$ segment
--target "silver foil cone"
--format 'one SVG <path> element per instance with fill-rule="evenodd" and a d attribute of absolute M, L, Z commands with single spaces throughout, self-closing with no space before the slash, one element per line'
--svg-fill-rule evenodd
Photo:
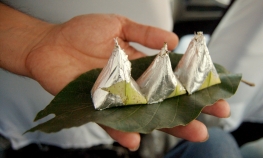
<path fill-rule="evenodd" d="M 140 76 L 138 80 L 136 81 L 141 89 L 141 91 L 144 95 L 149 105 L 150 104 L 160 102 L 167 98 L 175 89 L 177 84 L 177 80 L 176 79 L 173 71 L 168 53 L 167 46 L 166 42 L 164 46 L 154 60 L 144 73 Z"/>
<path fill-rule="evenodd" d="M 118 44 L 117 39 L 115 39 L 115 47 L 109 60 L 107 64 L 103 69 L 97 79 L 91 91 L 93 102 L 95 109 L 101 110 L 107 108 L 125 105 L 127 104 L 126 99 L 127 101 L 126 93 L 132 92 L 133 93 L 138 93 L 138 95 L 142 95 L 137 84 L 131 76 L 131 64 L 126 53 L 122 50 Z M 126 90 L 126 85 L 128 85 L 128 90 Z M 145 102 L 143 103 L 146 103 L 146 99 Z"/>
<path fill-rule="evenodd" d="M 208 47 L 207 49 L 205 38 L 202 32 L 197 32 L 194 37 L 189 44 L 188 48 L 175 69 L 175 74 L 176 76 L 183 85 L 188 92 L 190 94 L 191 94 L 196 91 L 207 87 L 216 84 L 220 83 L 220 80 L 216 70 L 209 54 Z"/>

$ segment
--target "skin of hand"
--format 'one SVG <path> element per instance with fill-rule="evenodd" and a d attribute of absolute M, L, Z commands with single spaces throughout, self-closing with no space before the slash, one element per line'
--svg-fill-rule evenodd
<path fill-rule="evenodd" d="M 55 95 L 67 85 L 71 81 L 75 79 L 81 74 L 95 68 L 102 68 L 107 62 L 114 47 L 114 38 L 118 37 L 119 44 L 125 51 L 128 55 L 130 60 L 145 56 L 142 52 L 138 51 L 129 45 L 129 41 L 139 43 L 150 48 L 160 49 L 166 41 L 170 50 L 176 47 L 178 43 L 178 37 L 173 33 L 157 28 L 136 23 L 124 17 L 118 15 L 92 14 L 77 16 L 66 22 L 61 24 L 50 24 L 28 16 L 4 5 L 0 4 L 0 8 L 3 12 L 0 15 L 0 67 L 16 74 L 27 76 L 36 80 L 51 94 Z M 201 142 L 208 139 L 208 134 L 206 126 L 201 122 L 194 120 L 186 126 L 182 126 L 166 129 L 159 129 L 162 131 L 177 137 L 183 138 L 190 141 Z M 100 125 L 111 137 L 125 147 L 133 151 L 139 149 L 140 137 L 139 133 L 133 132 L 129 133 L 115 130 L 106 126 Z M 208 114 L 218 117 L 228 117 L 230 113 L 230 109 L 228 104 L 225 100 L 220 100 L 213 105 L 205 107 L 202 112 Z M 19 20 L 13 21 L 9 19 L 14 13 L 14 17 L 21 16 Z M 9 15 L 7 19 L 3 14 Z M 9 44 L 11 41 L 12 45 Z"/>

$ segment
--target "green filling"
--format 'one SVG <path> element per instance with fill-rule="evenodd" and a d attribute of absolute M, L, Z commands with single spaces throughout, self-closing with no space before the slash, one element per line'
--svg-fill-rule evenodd
<path fill-rule="evenodd" d="M 217 84 L 221 83 L 220 78 L 215 75 L 210 71 L 208 75 L 204 81 L 203 83 L 198 90 L 201 90 L 214 85 Z"/>
<path fill-rule="evenodd" d="M 146 98 L 141 94 L 134 89 L 131 85 L 131 83 L 126 83 L 126 95 L 127 99 L 126 100 L 125 105 L 136 104 L 146 104 L 147 102 Z"/>
<path fill-rule="evenodd" d="M 186 91 L 184 87 L 180 84 L 178 84 L 175 89 L 167 98 L 169 98 L 181 95 L 186 94 Z"/>
<path fill-rule="evenodd" d="M 144 96 L 135 90 L 131 85 L 131 83 L 127 83 L 126 81 L 121 81 L 107 88 L 102 88 L 102 89 L 111 93 L 115 95 L 116 95 L 120 96 L 122 100 L 124 105 L 137 104 L 146 104 L 147 102 Z"/>

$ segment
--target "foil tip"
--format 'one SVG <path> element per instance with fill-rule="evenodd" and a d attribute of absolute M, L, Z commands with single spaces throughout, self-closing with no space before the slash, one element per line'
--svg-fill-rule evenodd
<path fill-rule="evenodd" d="M 168 46 L 166 42 L 164 42 L 164 45 L 159 53 L 160 57 L 161 56 L 165 55 L 169 53 L 168 48 Z"/>
<path fill-rule="evenodd" d="M 167 46 L 167 42 L 164 42 L 164 46 L 163 47 L 167 50 L 168 49 Z"/>
<path fill-rule="evenodd" d="M 116 47 L 120 47 L 118 43 L 118 38 L 116 38 L 118 37 L 114 38 L 115 46 Z"/>
<path fill-rule="evenodd" d="M 203 32 L 201 31 L 199 31 L 194 34 L 196 35 L 203 35 Z"/>
<path fill-rule="evenodd" d="M 205 42 L 205 37 L 203 36 L 203 32 L 201 31 L 197 31 L 199 32 L 195 32 L 194 40 L 195 39 L 197 41 L 201 42 Z"/>

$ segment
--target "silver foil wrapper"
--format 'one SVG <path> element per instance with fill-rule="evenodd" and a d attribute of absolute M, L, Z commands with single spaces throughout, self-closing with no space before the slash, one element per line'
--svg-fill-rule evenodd
<path fill-rule="evenodd" d="M 144 95 L 146 99 L 148 104 L 150 104 L 160 102 L 167 98 L 175 89 L 177 85 L 177 81 L 173 71 L 168 53 L 167 46 L 166 42 L 164 46 L 154 60 L 144 73 L 140 76 L 138 80 L 136 81 L 141 89 L 141 91 Z"/>
<path fill-rule="evenodd" d="M 109 60 L 107 64 L 103 69 L 97 79 L 91 91 L 93 102 L 95 109 L 100 110 L 112 107 L 121 106 L 126 105 L 125 99 L 126 93 L 126 89 L 125 85 L 129 84 L 129 88 L 140 95 L 142 95 L 137 84 L 131 76 L 131 64 L 126 53 L 122 50 L 118 44 L 117 39 L 115 39 L 115 47 Z M 119 85 L 124 85 L 123 89 L 120 89 L 115 93 L 119 92 L 120 95 L 106 91 L 112 86 L 118 84 L 118 83 L 122 83 Z"/>
<path fill-rule="evenodd" d="M 206 84 L 209 86 L 220 83 L 220 80 L 216 70 L 210 57 L 208 49 L 206 45 L 205 37 L 204 37 L 202 32 L 197 32 L 194 37 L 189 44 L 189 45 L 185 53 L 175 69 L 175 74 L 176 76 L 183 85 L 188 92 L 190 94 L 191 94 L 196 91 L 203 88 L 206 88 L 204 84 L 206 82 L 210 82 Z M 209 77 L 208 79 L 206 78 Z"/>

